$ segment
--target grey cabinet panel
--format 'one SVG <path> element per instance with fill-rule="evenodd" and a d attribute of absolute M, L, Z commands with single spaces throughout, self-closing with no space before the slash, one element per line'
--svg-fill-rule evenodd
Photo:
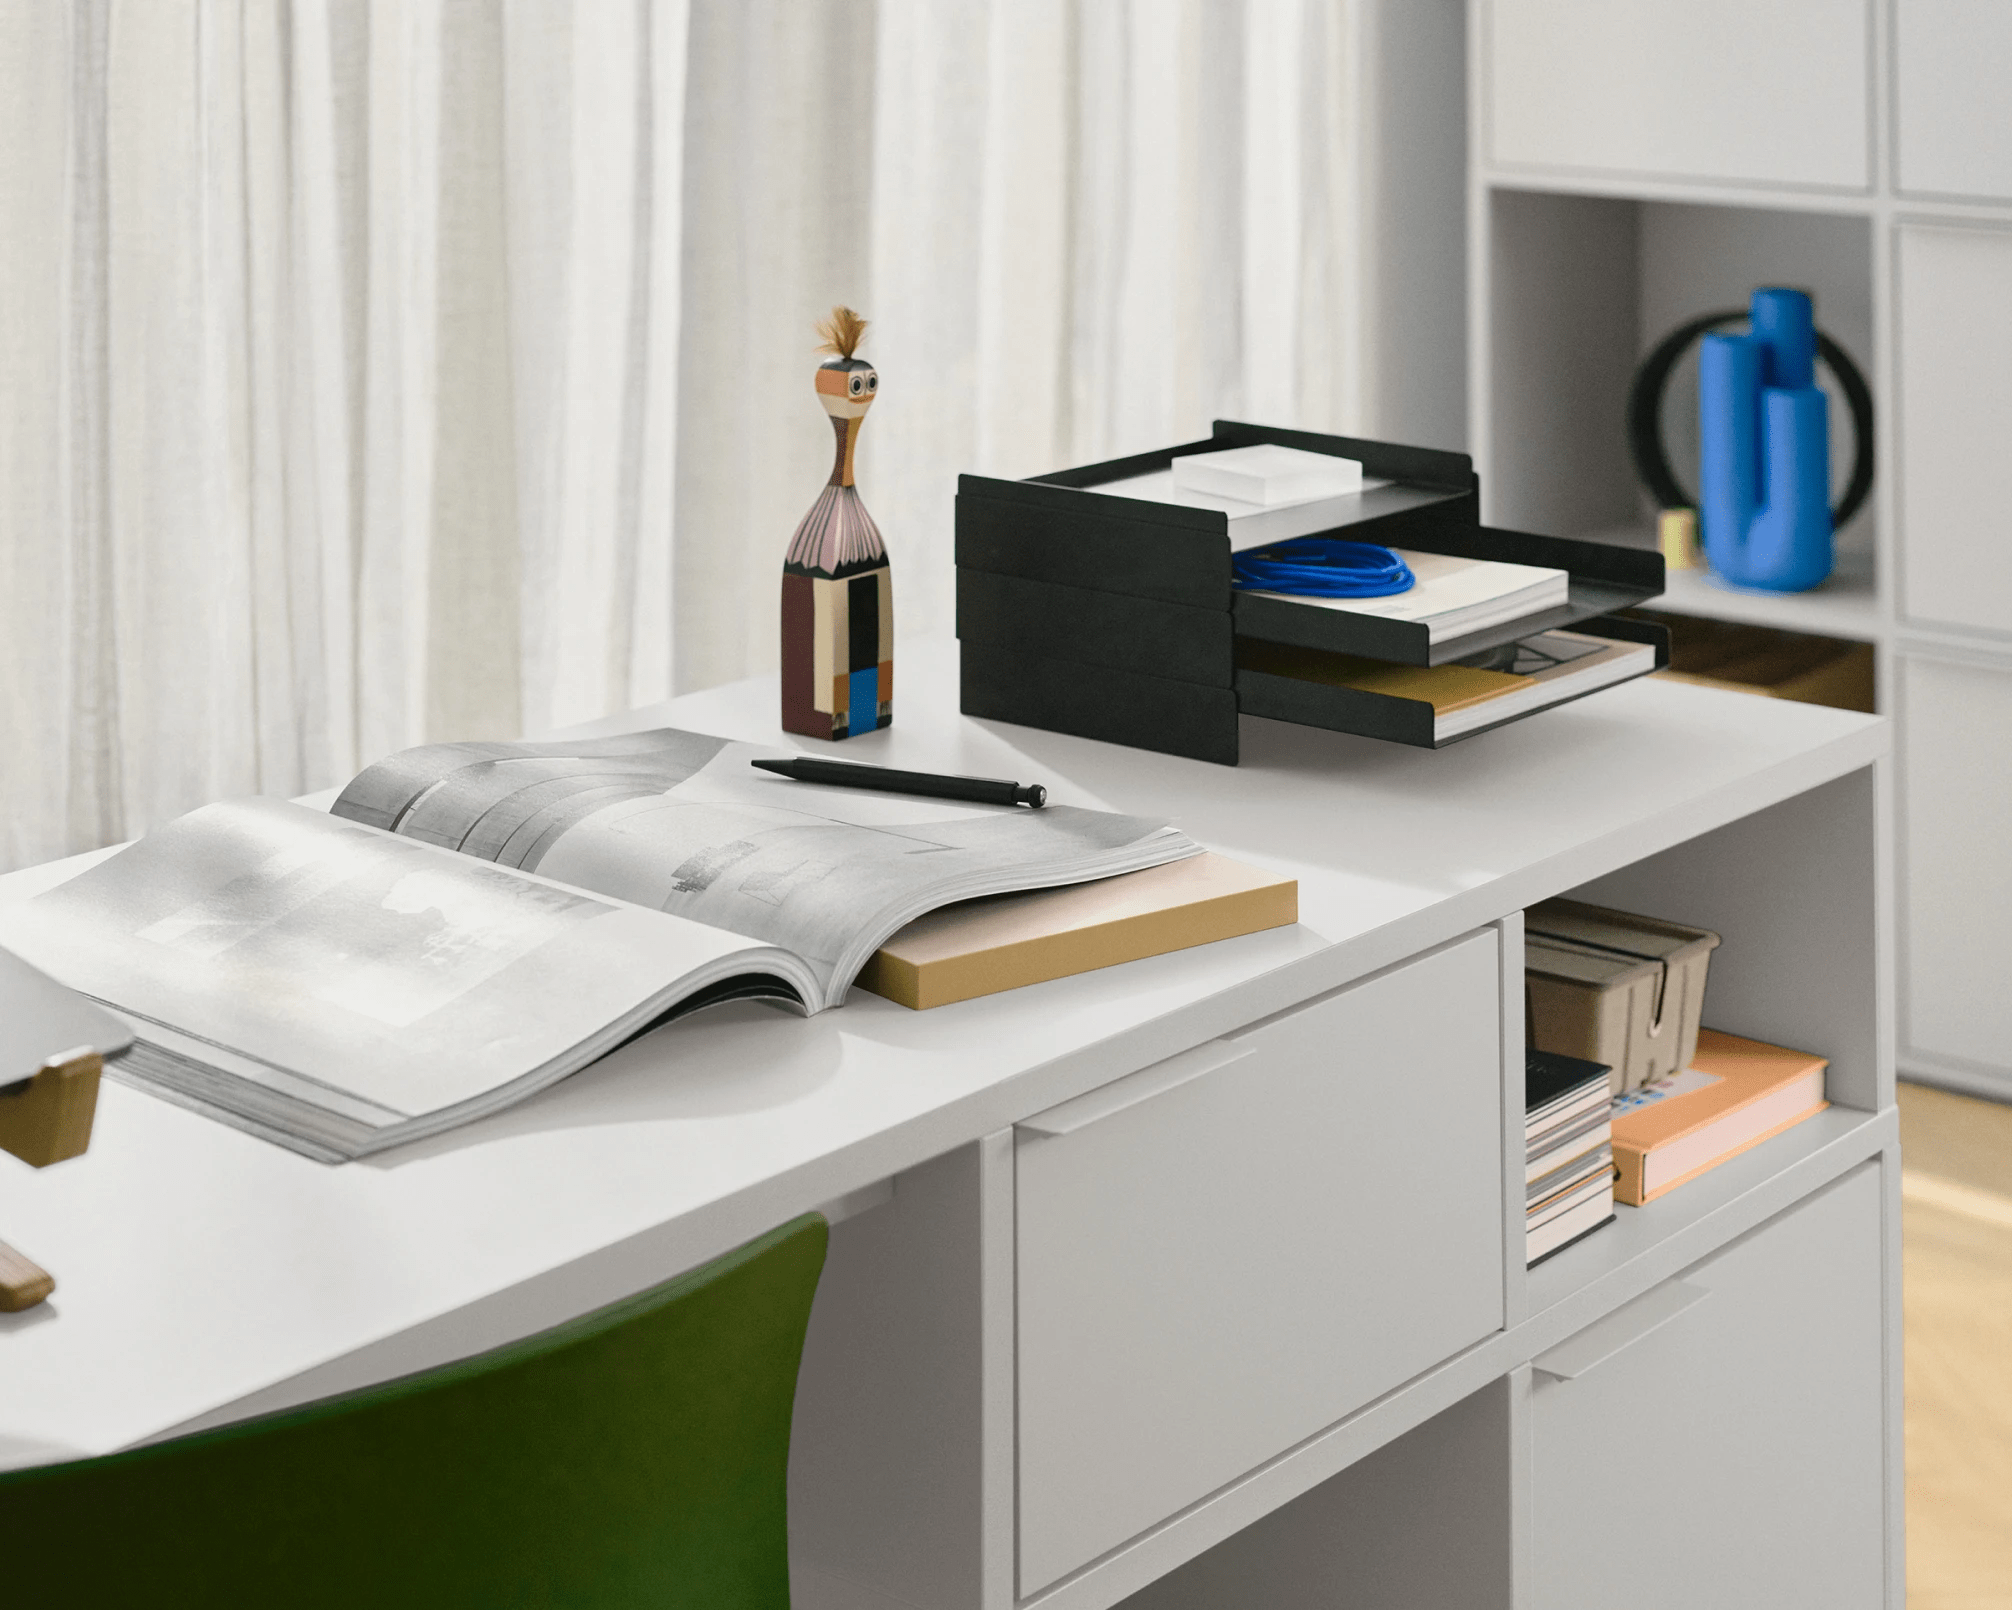
<path fill-rule="evenodd" d="M 1495 162 L 1709 180 L 1866 188 L 1870 181 L 1870 33 L 1866 0 L 1493 0 L 1485 7 L 1489 155 Z"/>
<path fill-rule="evenodd" d="M 1909 224 L 1897 231 L 1897 345 L 1901 606 L 1909 620 L 2012 637 L 2012 521 L 1995 472 L 2012 427 L 2012 232 L 2002 228 L 1942 227 Z"/>
<path fill-rule="evenodd" d="M 2012 56 L 2012 7 L 1999 0 L 1897 0 L 1894 13 L 1898 188 L 1907 193 L 2012 200 L 2012 142 L 2006 138 L 2005 73 Z"/>
<path fill-rule="evenodd" d="M 2003 1070 L 2012 1047 L 2012 998 L 2005 986 L 2012 973 L 2012 843 L 2007 840 L 2008 799 L 2012 799 L 2012 672 L 1903 654 L 1897 657 L 1900 697 L 1902 927 L 1903 1041 L 1905 1051 L 1981 1070 Z"/>
<path fill-rule="evenodd" d="M 1885 1576 L 1881 1191 L 1877 1162 L 1858 1170 L 1681 1276 L 1706 1295 L 1572 1380 L 1535 1375 L 1531 1403 L 1535 1603 L 1547 1609 L 1730 1610 L 1868 1610 L 1883 1603 Z"/>
<path fill-rule="evenodd" d="M 1117 1546 L 1503 1325 L 1501 1011 L 1497 936 L 1490 930 L 1256 1028 L 1193 1062 L 1179 1058 L 1022 1124 L 1016 1143 L 1019 1590 L 1023 1597 Z"/>

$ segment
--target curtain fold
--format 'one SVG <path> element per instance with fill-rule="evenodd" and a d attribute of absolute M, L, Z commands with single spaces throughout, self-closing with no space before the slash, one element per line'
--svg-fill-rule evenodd
<path fill-rule="evenodd" d="M 427 740 L 534 732 L 774 667 L 779 555 L 826 474 L 829 429 L 811 394 L 813 320 L 839 301 L 865 311 L 884 393 L 861 440 L 860 488 L 891 546 L 903 633 L 952 627 L 951 500 L 960 470 L 1020 476 L 1204 433 L 1216 414 L 1348 430 L 1365 421 L 1353 0 L 23 0 L 0 12 L 0 464 L 0 868 L 117 840 L 220 795 L 325 788 L 385 751 Z"/>

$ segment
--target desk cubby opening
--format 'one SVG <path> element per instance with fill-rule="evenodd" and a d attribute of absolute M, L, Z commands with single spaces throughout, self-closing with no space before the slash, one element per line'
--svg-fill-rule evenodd
<path fill-rule="evenodd" d="M 1890 964 L 1881 941 L 1885 870 L 1876 848 L 1876 820 L 1881 803 L 1876 775 L 1869 767 L 1685 841 L 1662 853 L 1567 891 L 1573 899 L 1713 930 L 1723 941 L 1712 956 L 1701 1021 L 1707 1027 L 1825 1056 L 1828 1109 L 1641 1207 L 1618 1206 L 1616 1221 L 1527 1272 L 1527 1311 L 1538 1314 L 1667 1243 L 1681 1244 L 1716 1214 L 1760 1191 L 1778 1194 L 1820 1182 L 1834 1157 L 1862 1146 L 1893 1105 L 1893 1074 L 1880 1031 L 1890 992 Z"/>
<path fill-rule="evenodd" d="M 1664 628 L 1670 635 L 1670 664 L 1657 674 L 1685 682 L 1871 714 L 1877 712 L 1877 655 L 1873 642 L 1718 618 L 1700 607 L 1693 613 L 1646 609 L 1629 611 L 1629 616 Z"/>
<path fill-rule="evenodd" d="M 1892 1105 L 1892 1070 L 1880 1062 L 1878 1024 L 1886 1011 L 1889 965 L 1880 942 L 1885 868 L 1875 829 L 1881 803 L 1873 770 L 1868 767 L 1698 836 L 1568 892 L 1575 899 L 1710 929 L 1723 940 L 1711 959 L 1702 1019 L 1708 1027 L 1828 1057 L 1827 1095 L 1838 1106 L 1874 1113 Z"/>
<path fill-rule="evenodd" d="M 1275 1610 L 1315 1610 L 1344 1602 L 1355 1610 L 1434 1610 L 1454 1604 L 1480 1610 L 1512 1604 L 1513 1383 L 1505 1377 L 1478 1390 L 1121 1602 L 1118 1610 L 1211 1610 L 1224 1605 L 1263 1605 Z"/>

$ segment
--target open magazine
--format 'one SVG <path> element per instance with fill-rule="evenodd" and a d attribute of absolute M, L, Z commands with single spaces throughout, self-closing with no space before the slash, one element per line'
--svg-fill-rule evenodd
<path fill-rule="evenodd" d="M 441 744 L 400 753 L 360 773 L 328 813 L 262 797 L 222 802 L 181 817 L 55 889 L 0 912 L 0 944 L 127 1017 L 138 1038 L 116 1069 L 122 1079 L 326 1162 L 354 1158 L 476 1118 L 545 1088 L 666 1017 L 726 999 L 770 995 L 808 1012 L 839 1004 L 862 966 L 899 928 L 936 907 L 986 895 L 1086 881 L 1185 858 L 1200 846 L 1160 822 L 1070 807 L 991 807 L 805 784 L 752 769 L 750 758 L 788 752 L 670 729 L 572 742 Z"/>

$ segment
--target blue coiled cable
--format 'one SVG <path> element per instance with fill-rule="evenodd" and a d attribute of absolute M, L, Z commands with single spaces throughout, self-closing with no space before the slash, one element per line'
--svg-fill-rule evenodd
<path fill-rule="evenodd" d="M 1414 574 L 1393 550 L 1374 544 L 1311 535 L 1232 554 L 1233 587 L 1313 597 L 1379 597 L 1402 593 L 1414 586 Z"/>

